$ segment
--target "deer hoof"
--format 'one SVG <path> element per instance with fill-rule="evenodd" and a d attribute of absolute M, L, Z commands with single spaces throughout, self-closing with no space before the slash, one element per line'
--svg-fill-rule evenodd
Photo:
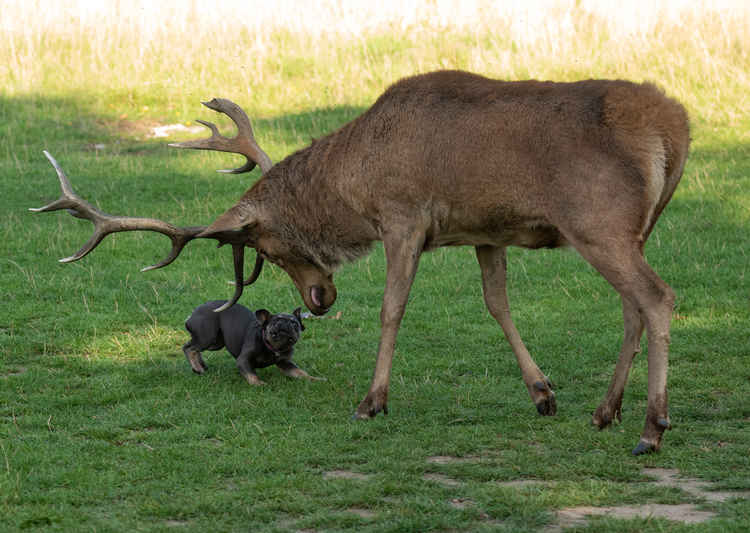
<path fill-rule="evenodd" d="M 597 409 L 592 416 L 592 424 L 601 430 L 607 427 L 614 422 L 615 419 L 621 422 L 622 420 L 621 409 L 619 406 L 614 410 L 605 404 L 601 404 Z"/>
<path fill-rule="evenodd" d="M 367 419 L 374 418 L 378 413 L 382 411 L 384 415 L 388 415 L 387 402 L 387 392 L 383 393 L 377 393 L 370 392 L 362 401 L 355 412 L 353 418 L 356 419 Z"/>
<path fill-rule="evenodd" d="M 592 425 L 596 426 L 600 430 L 604 429 L 612 423 L 612 418 L 609 414 L 605 413 L 601 413 L 597 410 L 592 417 Z"/>
<path fill-rule="evenodd" d="M 649 442 L 645 440 L 641 439 L 636 447 L 632 450 L 632 455 L 636 456 L 641 455 L 652 453 L 658 451 L 659 446 L 655 443 Z"/>
<path fill-rule="evenodd" d="M 352 420 L 368 420 L 376 417 L 377 413 L 380 412 L 373 409 L 371 409 L 365 412 L 361 412 L 359 407 L 352 416 Z M 382 409 L 383 414 L 386 415 L 388 414 L 388 410 L 385 405 Z"/>
<path fill-rule="evenodd" d="M 545 416 L 551 416 L 556 414 L 556 404 L 555 395 L 552 389 L 551 382 L 545 379 L 545 382 L 539 381 L 535 382 L 533 386 L 542 397 L 540 400 L 535 402 L 536 407 L 539 414 Z"/>
<path fill-rule="evenodd" d="M 368 420 L 374 418 L 377 414 L 378 413 L 372 412 L 361 413 L 357 409 L 352 416 L 352 420 Z"/>
<path fill-rule="evenodd" d="M 539 414 L 543 416 L 552 416 L 556 414 L 556 405 L 555 400 L 553 395 L 552 397 L 545 400 L 536 404 L 536 407 Z"/>
<path fill-rule="evenodd" d="M 658 418 L 656 423 L 657 425 L 665 430 L 672 429 L 671 423 L 668 418 Z"/>

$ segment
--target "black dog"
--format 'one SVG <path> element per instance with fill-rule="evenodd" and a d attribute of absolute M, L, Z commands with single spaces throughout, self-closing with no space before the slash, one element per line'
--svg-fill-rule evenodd
<path fill-rule="evenodd" d="M 224 304 L 226 300 L 218 300 L 205 303 L 197 307 L 186 321 L 185 326 L 193 338 L 182 347 L 194 373 L 203 374 L 207 368 L 200 353 L 205 350 L 218 350 L 224 347 L 234 356 L 241 375 L 252 385 L 264 385 L 254 370 L 275 364 L 286 376 L 316 380 L 324 379 L 311 376 L 291 362 L 294 346 L 304 328 L 298 307 L 292 314 L 282 313 L 275 315 L 264 309 L 257 310 L 254 314 L 244 306 L 236 304 L 218 314 L 213 310 Z"/>

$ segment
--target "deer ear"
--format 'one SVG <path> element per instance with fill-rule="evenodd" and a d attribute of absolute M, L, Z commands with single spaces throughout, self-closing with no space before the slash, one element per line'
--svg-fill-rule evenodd
<path fill-rule="evenodd" d="M 240 204 L 234 206 L 218 217 L 211 225 L 198 235 L 200 237 L 209 237 L 218 233 L 242 229 L 250 229 L 257 224 L 257 218 L 253 213 Z"/>

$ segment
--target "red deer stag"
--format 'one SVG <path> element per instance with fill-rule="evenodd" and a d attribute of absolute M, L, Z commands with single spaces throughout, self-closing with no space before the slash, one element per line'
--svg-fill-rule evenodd
<path fill-rule="evenodd" d="M 192 238 L 212 238 L 233 246 L 236 288 L 231 304 L 239 298 L 243 286 L 257 278 L 265 258 L 289 273 L 307 307 L 317 316 L 326 313 L 337 299 L 333 276 L 339 265 L 367 254 L 375 240 L 383 241 L 388 264 L 381 314 L 381 337 L 371 386 L 356 411 L 356 418 L 369 418 L 386 409 L 395 341 L 421 254 L 441 246 L 474 245 L 481 269 L 485 304 L 502 329 L 518 361 L 526 387 L 540 415 L 553 415 L 557 408 L 551 384 L 528 353 L 510 316 L 506 290 L 506 246 L 513 245 L 529 248 L 573 246 L 620 294 L 624 319 L 624 339 L 610 387 L 592 418 L 600 429 L 621 418 L 621 402 L 629 371 L 645 327 L 648 341 L 648 403 L 644 430 L 633 454 L 656 451 L 669 424 L 667 400 L 668 343 L 674 292 L 645 262 L 643 246 L 681 178 L 689 147 L 689 122 L 684 108 L 652 84 L 602 80 L 561 83 L 533 81 L 503 82 L 459 71 L 440 71 L 407 78 L 393 84 L 363 115 L 274 165 L 254 140 L 249 118 L 229 100 L 215 99 L 205 105 L 234 119 L 240 131 L 235 139 L 222 138 L 213 124 L 202 122 L 213 132 L 209 139 L 177 143 L 177 147 L 228 151 L 246 155 L 248 163 L 232 172 L 250 171 L 258 163 L 264 174 L 241 199 L 208 227 L 178 228 L 159 220 L 106 216 L 75 195 L 57 163 L 48 155 L 61 178 L 63 197 L 38 211 L 64 209 L 95 222 L 95 235 L 78 253 L 62 261 L 80 260 L 110 232 L 134 230 L 155 230 L 172 238 L 172 254 L 151 269 L 169 264 Z M 242 282 L 243 251 L 245 246 L 257 249 L 256 268 L 249 280 Z"/>

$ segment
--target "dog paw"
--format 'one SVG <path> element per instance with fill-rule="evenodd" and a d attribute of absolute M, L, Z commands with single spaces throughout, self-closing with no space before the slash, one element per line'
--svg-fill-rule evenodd
<path fill-rule="evenodd" d="M 267 384 L 256 375 L 252 374 L 250 375 L 246 375 L 244 376 L 249 385 L 254 386 L 262 386 Z"/>

